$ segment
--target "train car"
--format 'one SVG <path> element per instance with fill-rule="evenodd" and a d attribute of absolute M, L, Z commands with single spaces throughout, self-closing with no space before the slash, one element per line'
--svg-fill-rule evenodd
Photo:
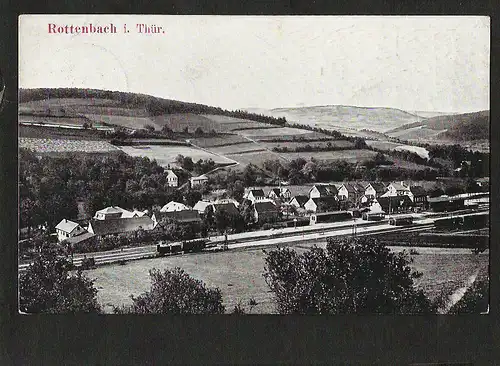
<path fill-rule="evenodd" d="M 169 254 L 171 253 L 171 249 L 170 245 L 165 245 L 157 244 L 157 253 L 160 255 L 164 255 Z"/>
<path fill-rule="evenodd" d="M 208 239 L 194 239 L 196 240 L 183 241 L 182 244 L 182 250 L 184 253 L 189 252 L 199 252 L 203 250 L 206 246 L 208 242 Z"/>
<path fill-rule="evenodd" d="M 372 213 L 374 212 L 365 212 L 364 214 L 363 212 L 362 218 L 363 220 L 372 221 L 379 221 L 384 219 L 385 218 L 385 214 L 382 212 Z"/>
<path fill-rule="evenodd" d="M 411 225 L 413 222 L 413 217 L 411 216 L 402 216 L 404 217 L 390 218 L 389 223 L 391 225 L 398 226 Z"/>

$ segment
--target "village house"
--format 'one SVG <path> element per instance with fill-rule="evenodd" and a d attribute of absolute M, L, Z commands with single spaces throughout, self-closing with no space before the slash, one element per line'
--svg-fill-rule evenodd
<path fill-rule="evenodd" d="M 304 208 L 308 212 L 320 212 L 335 211 L 339 209 L 339 201 L 337 197 L 327 196 L 329 197 L 311 198 L 304 204 Z"/>
<path fill-rule="evenodd" d="M 305 203 L 310 199 L 308 196 L 304 195 L 296 195 L 290 200 L 289 204 L 297 208 L 304 208 Z"/>
<path fill-rule="evenodd" d="M 191 209 L 187 206 L 181 203 L 173 201 L 171 201 L 166 204 L 160 209 L 160 212 L 167 212 L 178 211 L 189 210 Z"/>
<path fill-rule="evenodd" d="M 157 227 L 158 224 L 161 224 L 168 220 L 171 220 L 177 223 L 190 224 L 201 224 L 201 218 L 197 210 L 186 209 L 188 210 L 174 211 L 164 211 L 166 212 L 157 211 L 153 212 L 151 219 L 153 223 L 153 227 Z"/>
<path fill-rule="evenodd" d="M 59 241 L 62 241 L 82 234 L 86 232 L 84 228 L 77 223 L 66 219 L 63 219 L 57 224 L 55 228 Z"/>
<path fill-rule="evenodd" d="M 316 184 L 310 189 L 309 194 L 309 198 L 331 197 L 337 196 L 338 192 L 338 191 L 334 184 Z"/>
<path fill-rule="evenodd" d="M 255 222 L 260 224 L 268 222 L 277 222 L 280 218 L 280 212 L 278 208 L 272 202 L 266 201 L 264 202 L 255 202 L 253 205 Z"/>
<path fill-rule="evenodd" d="M 386 186 L 381 182 L 370 182 L 365 188 L 364 194 L 368 199 L 369 200 L 382 196 L 386 191 Z"/>
<path fill-rule="evenodd" d="M 102 220 L 119 219 L 125 217 L 132 217 L 134 216 L 133 212 L 129 211 L 117 206 L 111 206 L 98 211 L 97 210 L 93 218 L 95 220 Z"/>
<path fill-rule="evenodd" d="M 240 214 L 235 204 L 231 202 L 225 202 L 227 203 L 220 202 L 216 202 L 212 204 L 212 206 L 214 214 L 220 211 L 224 211 L 231 215 L 231 216 Z"/>
<path fill-rule="evenodd" d="M 371 202 L 370 209 L 371 212 L 384 212 L 388 214 L 397 213 L 402 213 L 407 212 L 413 207 L 413 203 L 407 195 L 401 195 L 397 196 L 380 197 L 375 199 Z"/>
<path fill-rule="evenodd" d="M 244 197 L 253 203 L 263 201 L 265 200 L 265 195 L 263 190 L 261 189 L 249 189 Z"/>
<path fill-rule="evenodd" d="M 281 193 L 279 188 L 272 188 L 269 192 L 267 196 L 267 198 L 271 199 L 272 200 L 278 200 L 282 197 L 280 197 L 280 193 Z"/>
<path fill-rule="evenodd" d="M 230 198 L 217 198 L 214 203 L 221 204 L 231 203 L 234 204 L 235 207 L 238 208 L 240 204 L 236 199 Z"/>
<path fill-rule="evenodd" d="M 355 182 L 349 182 L 342 184 L 338 191 L 338 197 L 340 201 L 348 201 L 352 204 L 358 204 L 365 193 L 365 188 L 362 184 Z"/>
<path fill-rule="evenodd" d="M 142 217 L 124 218 L 109 220 L 96 220 L 94 219 L 90 221 L 87 228 L 88 232 L 100 237 L 112 234 L 122 234 L 136 231 L 141 230 L 152 230 L 154 227 L 154 223 L 152 219 L 147 216 Z"/>
<path fill-rule="evenodd" d="M 167 177 L 167 185 L 170 187 L 178 187 L 178 177 L 172 170 L 168 169 L 167 171 L 166 169 Z"/>
<path fill-rule="evenodd" d="M 406 185 L 404 181 L 400 181 L 402 182 L 393 182 L 389 184 L 387 188 L 387 192 L 380 197 L 392 197 L 397 196 L 408 195 L 409 189 L 410 188 Z"/>
<path fill-rule="evenodd" d="M 411 200 L 414 204 L 414 206 L 423 209 L 427 208 L 428 204 L 427 192 L 426 191 L 422 186 L 413 186 L 413 185 L 409 187 L 409 192 L 408 190 L 407 195 Z"/>
<path fill-rule="evenodd" d="M 280 198 L 284 200 L 288 200 L 290 199 L 292 194 L 291 193 L 290 189 L 286 188 L 280 188 Z"/>
<path fill-rule="evenodd" d="M 201 176 L 190 178 L 190 183 L 192 188 L 195 187 L 203 185 L 203 184 L 208 182 L 208 177 L 204 175 L 199 175 Z"/>
<path fill-rule="evenodd" d="M 200 200 L 194 205 L 193 210 L 199 211 L 197 212 L 200 214 L 204 214 L 207 207 L 211 206 L 213 203 L 214 202 L 204 200 Z"/>

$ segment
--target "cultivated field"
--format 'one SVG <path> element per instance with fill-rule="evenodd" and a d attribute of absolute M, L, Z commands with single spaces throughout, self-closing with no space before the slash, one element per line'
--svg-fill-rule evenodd
<path fill-rule="evenodd" d="M 235 160 L 241 164 L 245 165 L 252 164 L 257 166 L 262 167 L 264 162 L 268 160 L 279 160 L 282 154 L 278 154 L 265 150 L 263 151 L 258 151 L 243 153 L 227 154 L 227 158 L 228 157 Z M 287 161 L 287 159 L 283 159 L 283 162 Z"/>
<path fill-rule="evenodd" d="M 377 149 L 388 150 L 405 150 L 417 153 L 420 156 L 427 159 L 429 156 L 429 152 L 424 148 L 417 146 L 415 146 L 400 144 L 388 141 L 381 141 L 367 140 L 366 143 L 368 146 L 373 147 Z"/>
<path fill-rule="evenodd" d="M 278 153 L 283 157 L 289 160 L 292 160 L 300 157 L 308 160 L 312 158 L 319 160 L 344 160 L 353 163 L 373 158 L 376 154 L 376 152 L 369 150 L 343 150 L 339 151 L 332 151 L 312 152 L 308 152 Z"/>
<path fill-rule="evenodd" d="M 233 162 L 233 160 L 207 152 L 207 151 L 186 146 L 170 146 L 148 145 L 141 146 L 121 146 L 120 149 L 127 154 L 131 156 L 148 157 L 150 160 L 155 159 L 159 165 L 166 166 L 175 163 L 175 159 L 179 154 L 185 156 L 191 157 L 194 162 L 200 159 L 206 160 L 207 159 L 212 159 L 215 163 L 222 164 L 228 164 Z"/>
<path fill-rule="evenodd" d="M 199 126 L 204 132 L 208 132 L 214 130 L 217 132 L 225 132 L 226 129 L 222 128 L 220 124 L 213 121 L 208 118 L 201 115 L 189 113 L 183 114 L 167 114 L 156 116 L 151 117 L 154 121 L 156 125 L 162 126 L 167 126 L 174 131 L 181 132 L 187 127 L 189 132 L 193 132 Z"/>
<path fill-rule="evenodd" d="M 117 265 L 100 267 L 86 272 L 89 277 L 95 279 L 95 285 L 98 289 L 98 300 L 105 306 L 105 310 L 110 311 L 112 305 L 131 304 L 130 294 L 138 295 L 150 289 L 150 279 L 148 273 L 149 269 L 156 268 L 161 270 L 179 267 L 195 278 L 203 281 L 210 287 L 217 287 L 221 290 L 226 309 L 231 310 L 239 302 L 245 307 L 251 298 L 255 299 L 258 305 L 253 309 L 253 313 L 275 313 L 275 308 L 273 296 L 263 278 L 265 254 L 260 250 L 252 250 L 175 256 L 131 262 L 122 266 Z M 420 255 L 414 256 L 413 267 L 424 275 L 416 282 L 432 300 L 444 292 L 448 294 L 461 287 L 467 279 L 478 271 L 483 272 L 487 271 L 488 265 L 488 254 L 472 255 L 470 251 L 441 249 L 428 250 L 423 248 L 418 248 Z M 303 248 L 296 251 L 302 252 Z"/>
<path fill-rule="evenodd" d="M 260 151 L 266 151 L 265 147 L 255 143 L 251 142 L 245 143 L 232 145 L 212 147 L 208 148 L 211 152 L 215 152 L 215 153 L 224 155 L 229 154 L 233 154 L 253 152 Z"/>
<path fill-rule="evenodd" d="M 19 140 L 19 147 L 22 148 L 37 152 L 55 152 L 59 153 L 72 152 L 97 152 L 101 153 L 106 152 L 113 152 L 118 150 L 116 147 L 104 141 L 100 141 L 59 139 L 51 139 L 25 138 L 21 137 Z"/>
<path fill-rule="evenodd" d="M 155 123 L 154 120 L 148 117 L 127 116 L 119 115 L 114 115 L 92 114 L 85 114 L 86 117 L 94 123 L 103 123 L 110 124 L 133 129 L 139 129 L 143 128 L 147 125 L 151 125 L 155 127 L 155 129 L 160 130 L 161 126 Z"/>
<path fill-rule="evenodd" d="M 239 134 L 250 137 L 257 140 L 261 137 L 266 138 L 270 136 L 275 136 L 277 137 L 287 135 L 298 135 L 307 134 L 310 132 L 307 130 L 305 130 L 287 127 L 277 127 L 275 128 L 265 128 L 263 129 L 259 128 L 244 130 L 239 131 Z"/>
<path fill-rule="evenodd" d="M 238 135 L 234 134 L 229 134 L 225 135 L 221 135 L 212 137 L 200 137 L 189 140 L 195 145 L 206 148 L 210 147 L 223 146 L 234 145 L 232 144 L 249 143 L 248 139 Z"/>
<path fill-rule="evenodd" d="M 85 123 L 93 122 L 88 119 L 84 117 L 70 117 L 48 116 L 34 115 L 30 115 L 20 114 L 18 118 L 19 123 L 34 123 L 53 124 L 73 126 L 83 126 L 84 122 Z"/>
<path fill-rule="evenodd" d="M 70 129 L 54 127 L 42 126 L 35 126 L 19 125 L 18 132 L 18 137 L 29 138 L 43 138 L 48 139 L 52 138 L 59 139 L 82 140 L 102 140 L 95 131 L 91 130 L 77 129 Z"/>
<path fill-rule="evenodd" d="M 313 131 L 303 130 L 305 133 L 298 135 L 296 133 L 292 134 L 286 134 L 278 136 L 271 135 L 267 136 L 260 136 L 258 141 L 264 141 L 275 140 L 279 140 L 279 142 L 298 142 L 298 141 L 307 143 L 308 140 L 315 141 L 335 141 L 335 139 L 331 136 L 326 135 L 318 132 Z"/>
<path fill-rule="evenodd" d="M 346 140 L 332 140 L 327 142 L 306 142 L 308 141 L 300 142 L 265 142 L 259 141 L 259 145 L 263 146 L 269 149 L 276 147 L 281 148 L 285 147 L 292 150 L 298 147 L 303 147 L 309 144 L 311 147 L 326 148 L 330 146 L 334 148 L 350 148 L 354 146 L 354 143 Z"/>

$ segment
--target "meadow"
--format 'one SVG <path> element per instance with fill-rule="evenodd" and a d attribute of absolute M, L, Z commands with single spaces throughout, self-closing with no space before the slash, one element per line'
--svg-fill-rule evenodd
<path fill-rule="evenodd" d="M 309 160 L 313 158 L 317 160 L 344 160 L 348 162 L 354 163 L 373 158 L 377 153 L 373 151 L 369 150 L 359 150 L 354 150 L 327 151 L 315 152 L 307 152 L 279 153 L 279 155 L 289 160 L 295 159 L 300 157 Z"/>
<path fill-rule="evenodd" d="M 429 152 L 425 148 L 417 146 L 407 145 L 402 144 L 388 141 L 381 141 L 367 140 L 366 143 L 369 146 L 377 149 L 386 150 L 395 150 L 404 151 L 404 150 L 416 153 L 420 156 L 427 159 L 429 158 Z"/>
<path fill-rule="evenodd" d="M 161 270 L 179 267 L 195 278 L 203 281 L 210 287 L 217 287 L 221 290 L 225 306 L 230 311 L 238 302 L 248 309 L 246 305 L 250 299 L 255 299 L 258 305 L 253 308 L 252 313 L 276 313 L 273 297 L 263 277 L 265 254 L 259 249 L 255 250 L 230 251 L 221 253 L 209 253 L 175 256 L 142 260 L 130 262 L 125 265 L 115 265 L 99 267 L 93 270 L 86 271 L 86 275 L 95 280 L 95 285 L 98 289 L 98 300 L 104 305 L 106 311 L 111 311 L 111 305 L 131 304 L 130 295 L 138 295 L 150 289 L 149 269 L 156 268 Z M 412 267 L 422 273 L 422 277 L 416 281 L 417 286 L 423 289 L 429 298 L 434 299 L 443 294 L 447 295 L 460 288 L 469 277 L 478 272 L 485 273 L 488 269 L 488 254 L 472 255 L 470 251 L 442 249 L 427 250 L 427 248 L 418 248 L 420 254 L 413 256 L 414 260 Z M 305 249 L 296 247 L 299 253 Z"/>
<path fill-rule="evenodd" d="M 170 146 L 148 145 L 144 145 L 142 146 L 121 146 L 120 150 L 131 156 L 147 157 L 151 159 L 155 159 L 159 165 L 164 166 L 170 165 L 174 163 L 178 155 L 189 156 L 195 162 L 200 159 L 206 160 L 207 159 L 212 159 L 215 163 L 222 164 L 228 164 L 234 162 L 234 161 L 228 158 L 213 154 L 204 150 L 186 146 Z"/>
<path fill-rule="evenodd" d="M 143 128 L 147 125 L 151 125 L 155 127 L 156 130 L 160 130 L 161 126 L 155 123 L 153 119 L 149 117 L 128 116 L 118 115 L 91 114 L 84 114 L 88 119 L 94 123 L 103 123 L 110 124 L 132 129 L 139 129 Z"/>

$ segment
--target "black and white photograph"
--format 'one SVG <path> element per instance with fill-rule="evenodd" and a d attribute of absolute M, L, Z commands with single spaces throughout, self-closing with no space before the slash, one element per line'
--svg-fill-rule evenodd
<path fill-rule="evenodd" d="M 490 18 L 485 16 L 198 16 L 154 15 L 20 15 L 19 24 L 18 190 L 19 194 L 18 267 L 19 314 L 71 314 L 75 313 L 185 315 L 193 314 L 284 315 L 430 315 L 489 314 L 490 232 Z"/>

